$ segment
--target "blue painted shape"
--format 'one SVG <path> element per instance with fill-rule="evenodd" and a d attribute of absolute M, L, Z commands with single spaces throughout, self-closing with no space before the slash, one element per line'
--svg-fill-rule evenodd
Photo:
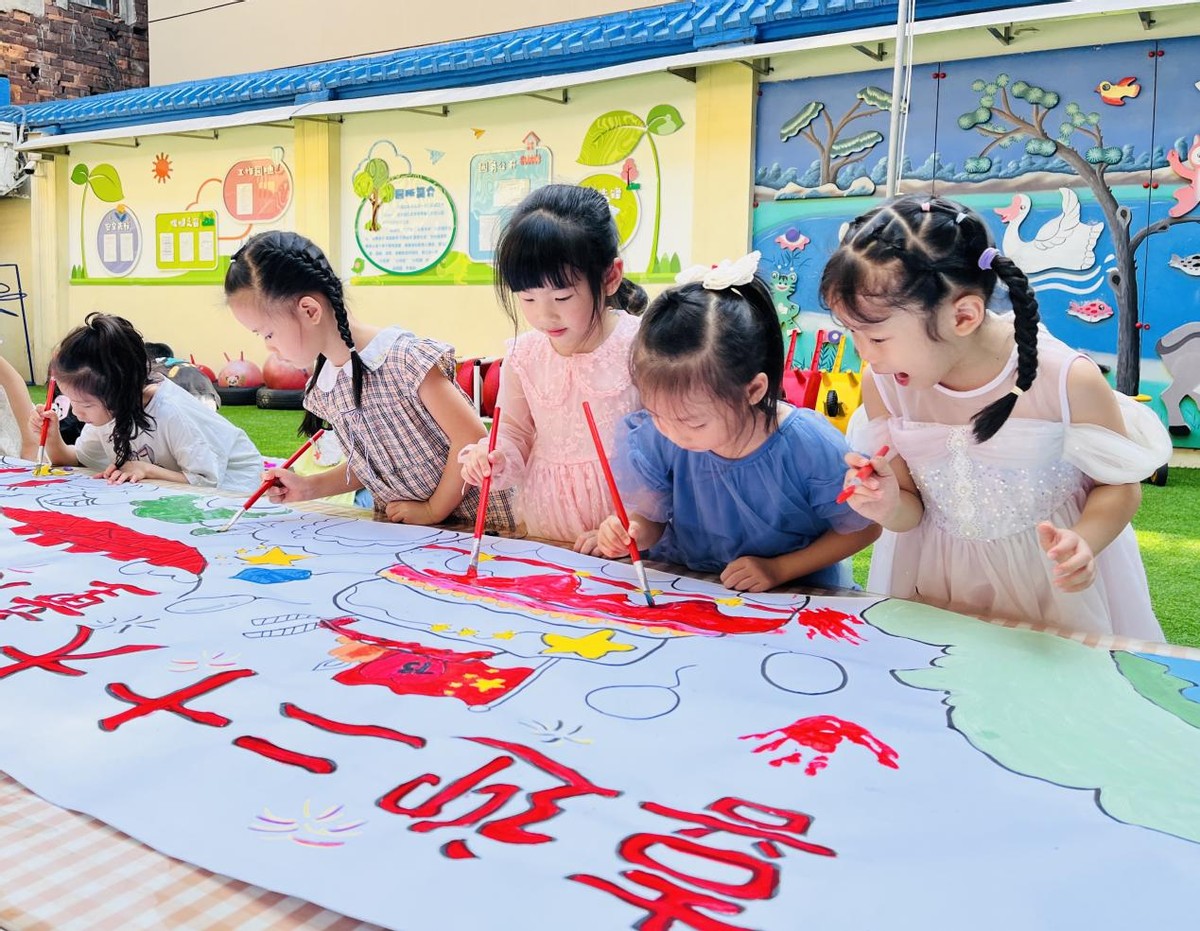
<path fill-rule="evenodd" d="M 1200 661 L 1180 658 L 1138 653 L 1137 656 L 1166 667 L 1172 676 L 1194 684 L 1190 687 L 1182 689 L 1180 693 L 1183 697 L 1193 702 L 1200 703 Z"/>
<path fill-rule="evenodd" d="M 304 580 L 312 577 L 312 572 L 308 570 L 282 567 L 278 568 L 254 567 L 247 568 L 236 574 L 233 578 L 260 584 L 275 584 L 284 582 Z"/>

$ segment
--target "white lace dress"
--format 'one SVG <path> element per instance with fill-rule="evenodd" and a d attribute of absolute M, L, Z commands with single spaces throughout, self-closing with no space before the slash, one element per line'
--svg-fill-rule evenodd
<path fill-rule="evenodd" d="M 868 588 L 970 614 L 1034 621 L 1085 632 L 1112 633 L 1158 641 L 1163 635 L 1151 607 L 1145 573 L 1132 527 L 1127 527 L 1097 558 L 1097 581 L 1081 593 L 1064 593 L 1053 584 L 1053 564 L 1040 547 L 1035 526 L 1045 519 L 1060 527 L 1074 526 L 1094 485 L 1138 482 L 1168 460 L 1172 448 L 1164 427 L 1147 407 L 1117 394 L 1128 438 L 1096 425 L 1071 424 L 1066 387 L 1068 368 L 1082 356 L 1043 330 L 1039 337 L 1039 374 L 999 432 L 984 444 L 973 441 L 970 415 L 1011 390 L 1015 378 L 1016 354 L 993 382 L 973 391 L 901 388 L 891 376 L 873 376 L 890 416 L 871 421 L 855 444 L 872 450 L 888 442 L 906 462 L 923 499 L 925 513 L 919 526 L 904 534 L 884 534 L 873 552 Z"/>

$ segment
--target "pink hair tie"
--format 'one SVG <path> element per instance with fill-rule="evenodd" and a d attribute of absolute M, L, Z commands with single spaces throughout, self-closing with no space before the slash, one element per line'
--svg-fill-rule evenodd
<path fill-rule="evenodd" d="M 931 212 L 931 202 L 925 201 L 920 204 L 920 208 L 922 212 L 927 213 Z"/>
<path fill-rule="evenodd" d="M 978 265 L 981 270 L 991 270 L 993 261 L 1000 254 L 999 250 L 993 247 L 987 247 L 981 254 L 978 260 Z"/>

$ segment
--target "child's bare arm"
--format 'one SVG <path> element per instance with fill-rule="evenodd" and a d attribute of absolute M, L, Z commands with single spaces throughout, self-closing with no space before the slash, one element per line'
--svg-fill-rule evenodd
<path fill-rule="evenodd" d="M 8 361 L 0 357 L 0 387 L 6 395 L 21 436 L 21 458 L 31 460 L 36 457 L 39 436 L 31 428 L 31 415 L 35 409 L 23 378 Z"/>
<path fill-rule="evenodd" d="M 826 568 L 865 548 L 878 538 L 883 528 L 873 524 L 861 530 L 844 534 L 830 529 L 804 549 L 774 557 L 745 556 L 732 561 L 721 574 L 721 582 L 726 587 L 734 590 L 756 592 L 768 590 L 791 580 L 807 576 Z"/>
<path fill-rule="evenodd" d="M 80 464 L 73 446 L 69 446 L 63 441 L 59 428 L 59 419 L 57 414 L 52 408 L 46 411 L 43 405 L 38 405 L 32 409 L 27 419 L 28 430 L 33 434 L 33 447 L 28 459 L 32 460 L 36 459 L 43 420 L 50 420 L 50 425 L 47 433 L 46 452 L 46 461 L 52 465 L 78 466 Z"/>
<path fill-rule="evenodd" d="M 480 419 L 463 396 L 443 373 L 436 366 L 427 373 L 418 390 L 418 396 L 450 441 L 449 453 L 438 485 L 426 502 L 388 502 L 387 509 L 389 519 L 398 522 L 427 525 L 443 522 L 459 504 L 463 496 L 461 471 L 458 465 L 458 453 L 469 444 L 478 441 L 486 432 Z"/>
<path fill-rule="evenodd" d="M 885 461 L 871 460 L 875 467 L 875 473 L 863 479 L 849 499 L 850 506 L 861 515 L 879 523 L 885 528 L 897 532 L 903 532 L 915 528 L 921 521 L 924 511 L 922 500 L 904 460 L 897 455 Z M 868 375 L 863 382 L 863 403 L 870 420 L 886 416 L 887 412 L 873 379 Z M 847 464 L 851 467 L 846 476 L 846 483 L 848 488 L 855 472 L 870 460 L 856 453 L 849 453 L 846 458 Z"/>

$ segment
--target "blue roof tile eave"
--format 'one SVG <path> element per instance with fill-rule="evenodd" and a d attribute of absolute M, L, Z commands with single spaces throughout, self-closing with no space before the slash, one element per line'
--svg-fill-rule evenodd
<path fill-rule="evenodd" d="M 311 100 L 356 99 L 413 92 L 467 87 L 597 69 L 728 45 L 745 45 L 855 30 L 894 22 L 895 0 L 688 0 L 664 5 L 373 56 L 124 91 L 90 97 L 0 108 L 0 121 L 24 123 L 34 131 L 71 134 L 304 105 Z M 917 7 L 919 20 L 1054 2 L 1047 0 L 924 0 Z"/>

